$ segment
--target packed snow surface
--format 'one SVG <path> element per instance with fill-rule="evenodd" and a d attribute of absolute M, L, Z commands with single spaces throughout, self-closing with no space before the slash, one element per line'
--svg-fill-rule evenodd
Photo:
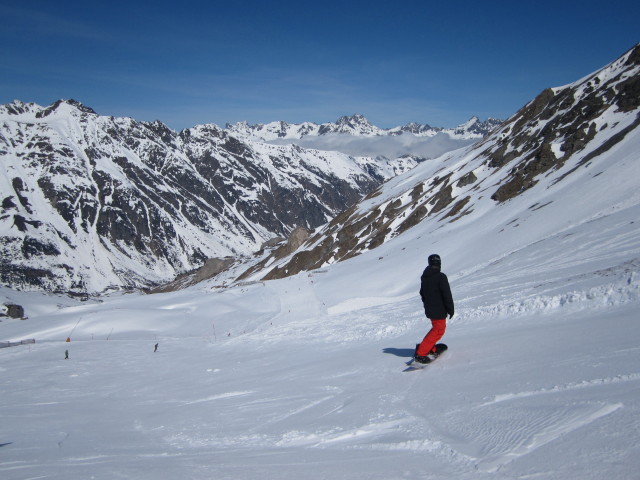
<path fill-rule="evenodd" d="M 0 322 L 0 342 L 36 338 L 36 344 L 0 349 L 0 476 L 3 480 L 34 479 L 301 479 L 566 479 L 637 478 L 640 462 L 640 326 L 638 322 L 640 251 L 637 202 L 632 197 L 587 219 L 572 215 L 570 199 L 576 192 L 568 188 L 554 195 L 557 208 L 532 211 L 515 226 L 508 215 L 498 221 L 490 215 L 477 240 L 464 225 L 451 224 L 430 235 L 422 224 L 373 251 L 324 269 L 281 280 L 219 289 L 206 284 L 170 294 L 113 296 L 78 304 L 68 299 L 1 290 L 0 295 L 24 305 L 29 319 Z M 456 312 L 443 339 L 450 350 L 422 371 L 402 372 L 415 347 L 429 327 L 416 291 L 428 253 L 441 252 L 456 302 Z M 504 229 L 519 232 L 507 237 Z M 555 232 L 540 223 L 545 219 Z"/>

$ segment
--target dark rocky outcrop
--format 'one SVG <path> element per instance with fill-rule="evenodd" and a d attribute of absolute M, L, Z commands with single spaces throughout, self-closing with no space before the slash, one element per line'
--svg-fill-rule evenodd
<path fill-rule="evenodd" d="M 186 288 L 206 280 L 212 279 L 224 272 L 234 265 L 238 261 L 230 256 L 225 258 L 215 258 L 207 259 L 203 266 L 193 271 L 182 274 L 171 282 L 155 287 L 147 289 L 146 292 L 150 294 L 171 292 Z"/>
<path fill-rule="evenodd" d="M 5 316 L 12 318 L 24 318 L 25 314 L 24 307 L 20 305 L 16 304 L 8 303 L 9 304 L 4 304 L 4 308 L 6 311 Z"/>
<path fill-rule="evenodd" d="M 580 83 L 559 89 L 546 89 L 531 102 L 521 109 L 514 117 L 508 137 L 486 150 L 489 167 L 501 168 L 517 160 L 517 164 L 510 169 L 510 178 L 493 193 L 492 198 L 498 202 L 504 202 L 533 187 L 537 182 L 538 177 L 552 169 L 559 169 L 575 154 L 584 150 L 596 136 L 598 129 L 596 123 L 610 107 L 620 112 L 630 112 L 640 107 L 640 78 L 637 74 L 628 76 L 622 67 L 617 74 L 601 76 L 598 72 Z M 638 45 L 617 62 L 630 68 L 639 65 L 640 47 Z M 558 146 L 555 154 L 552 145 Z M 618 142 L 623 137 L 617 136 Z"/>

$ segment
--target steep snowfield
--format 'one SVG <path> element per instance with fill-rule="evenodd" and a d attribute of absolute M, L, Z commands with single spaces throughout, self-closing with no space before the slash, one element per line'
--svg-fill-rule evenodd
<path fill-rule="evenodd" d="M 371 251 L 344 262 L 282 280 L 218 289 L 206 284 L 173 294 L 115 296 L 74 306 L 66 299 L 1 291 L 2 296 L 25 305 L 29 320 L 2 320 L 0 341 L 36 338 L 37 344 L 0 349 L 0 474 L 3 479 L 212 479 L 525 479 L 635 479 L 640 466 L 640 326 L 638 322 L 640 253 L 638 167 L 639 136 L 637 132 L 561 182 L 542 180 L 539 186 L 484 213 L 449 223 L 427 220 Z M 451 349 L 423 371 L 404 373 L 402 369 L 428 328 L 417 293 L 427 254 L 439 252 L 452 286 L 457 311 L 443 339 Z M 428 174 L 430 165 L 423 165 L 387 183 L 378 201 Z"/>

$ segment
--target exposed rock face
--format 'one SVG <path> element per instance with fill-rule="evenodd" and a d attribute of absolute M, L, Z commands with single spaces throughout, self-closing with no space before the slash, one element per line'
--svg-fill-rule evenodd
<path fill-rule="evenodd" d="M 290 253 L 296 250 L 309 238 L 310 234 L 309 230 L 303 227 L 296 227 L 292 232 L 287 242 L 286 246 Z"/>
<path fill-rule="evenodd" d="M 274 247 L 279 244 L 285 241 L 286 241 L 286 239 L 282 237 L 275 237 L 265 242 L 261 245 L 261 252 L 265 249 Z"/>
<path fill-rule="evenodd" d="M 5 304 L 4 307 L 6 309 L 6 313 L 5 315 L 11 318 L 24 318 L 25 314 L 24 308 L 20 305 L 14 304 Z"/>
<path fill-rule="evenodd" d="M 309 230 L 303 227 L 296 227 L 292 232 L 286 242 L 272 252 L 270 256 L 264 261 L 253 266 L 242 274 L 237 280 L 243 280 L 253 273 L 263 268 L 270 261 L 274 258 L 281 259 L 295 252 L 309 238 L 310 234 Z"/>
<path fill-rule="evenodd" d="M 224 258 L 212 258 L 207 260 L 203 266 L 193 271 L 182 274 L 172 281 L 168 283 L 147 290 L 147 293 L 162 293 L 180 290 L 196 284 L 200 282 L 214 278 L 231 267 L 236 263 L 236 259 L 229 257 Z"/>
<path fill-rule="evenodd" d="M 518 157 L 518 163 L 512 169 L 509 179 L 496 190 L 492 197 L 496 201 L 503 202 L 534 186 L 538 176 L 552 169 L 561 168 L 567 159 L 586 148 L 595 137 L 599 129 L 606 128 L 604 114 L 614 106 L 617 112 L 629 113 L 638 109 L 640 102 L 640 77 L 636 74 L 628 74 L 639 66 L 640 47 L 636 46 L 608 69 L 604 69 L 581 82 L 557 89 L 547 89 L 517 113 L 509 122 L 512 126 L 507 135 L 483 152 L 490 157 L 489 166 L 500 168 Z M 636 128 L 639 120 L 630 129 Z"/>

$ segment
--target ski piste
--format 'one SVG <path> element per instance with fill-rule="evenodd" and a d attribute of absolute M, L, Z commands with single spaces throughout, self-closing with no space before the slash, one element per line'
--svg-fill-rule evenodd
<path fill-rule="evenodd" d="M 406 362 L 407 368 L 402 371 L 404 372 L 408 372 L 412 371 L 421 370 L 428 366 L 428 365 L 432 363 L 443 353 L 449 348 L 446 344 L 441 343 L 436 345 L 436 352 L 430 360 L 429 362 L 425 363 L 419 363 L 415 361 L 415 357 L 410 360 Z"/>

